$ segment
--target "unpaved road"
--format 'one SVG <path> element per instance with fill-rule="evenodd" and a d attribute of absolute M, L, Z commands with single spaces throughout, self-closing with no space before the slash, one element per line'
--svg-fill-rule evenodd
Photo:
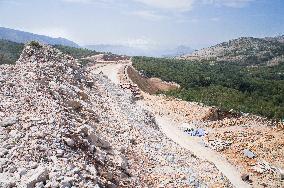
<path fill-rule="evenodd" d="M 232 165 L 224 158 L 216 152 L 210 149 L 205 147 L 198 142 L 198 139 L 192 138 L 188 136 L 185 134 L 174 125 L 175 123 L 171 121 L 171 119 L 166 117 L 156 116 L 156 121 L 158 124 L 161 130 L 167 137 L 171 139 L 182 147 L 189 150 L 199 158 L 206 160 L 215 164 L 215 165 L 230 181 L 235 187 L 240 188 L 242 188 L 251 187 L 241 179 L 240 174 L 236 168 Z"/>
<path fill-rule="evenodd" d="M 156 121 L 160 128 L 163 133 L 169 138 L 178 144 L 182 147 L 189 150 L 199 158 L 213 163 L 229 180 L 235 187 L 239 188 L 243 188 L 252 187 L 244 181 L 242 181 L 241 176 L 237 168 L 229 163 L 226 159 L 216 152 L 206 147 L 199 143 L 200 140 L 192 137 L 190 137 L 185 134 L 175 126 L 174 120 L 173 122 L 170 117 L 160 116 L 156 115 Z M 119 84 L 118 71 L 127 64 L 109 64 L 105 66 L 98 66 L 97 73 L 103 72 L 110 80 L 116 84 Z M 143 103 L 143 99 L 137 103 L 141 105 L 151 111 L 151 109 Z"/>
<path fill-rule="evenodd" d="M 118 77 L 118 73 L 120 69 L 124 66 L 126 65 L 124 64 L 107 64 L 103 65 L 99 64 L 95 66 L 98 66 L 97 71 L 94 72 L 98 74 L 101 72 L 103 72 L 103 74 L 107 76 L 113 83 L 118 84 L 120 83 L 120 81 Z"/>

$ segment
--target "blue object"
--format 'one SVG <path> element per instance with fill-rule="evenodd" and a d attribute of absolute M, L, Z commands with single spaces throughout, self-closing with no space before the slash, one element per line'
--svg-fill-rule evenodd
<path fill-rule="evenodd" d="M 205 136 L 205 130 L 203 129 L 196 129 L 198 130 L 193 130 L 187 133 L 191 136 L 196 136 L 200 137 Z"/>

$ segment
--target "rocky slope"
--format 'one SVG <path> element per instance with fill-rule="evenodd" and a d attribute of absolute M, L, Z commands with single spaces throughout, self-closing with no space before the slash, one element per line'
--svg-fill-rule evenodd
<path fill-rule="evenodd" d="M 207 48 L 202 49 L 191 54 L 180 57 L 183 59 L 192 60 L 201 60 L 224 61 L 235 62 L 247 65 L 273 65 L 278 64 L 284 61 L 284 49 L 283 36 L 281 37 L 270 38 L 266 38 L 260 39 L 261 38 L 244 37 L 226 42 Z"/>
<path fill-rule="evenodd" d="M 151 113 L 135 105 L 132 94 L 125 92 L 102 75 L 93 73 L 93 67 L 83 68 L 71 57 L 49 46 L 32 43 L 25 46 L 20 58 L 15 65 L 0 65 L 0 187 L 122 187 L 194 187 L 199 186 L 232 187 L 227 179 L 218 171 L 214 165 L 206 161 L 198 159 L 193 155 L 165 137 L 159 130 Z"/>

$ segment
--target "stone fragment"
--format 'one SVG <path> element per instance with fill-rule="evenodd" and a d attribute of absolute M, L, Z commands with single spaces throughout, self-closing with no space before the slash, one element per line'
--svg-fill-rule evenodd
<path fill-rule="evenodd" d="M 0 148 L 0 157 L 2 157 L 8 154 L 8 150 L 4 148 Z"/>
<path fill-rule="evenodd" d="M 75 141 L 73 139 L 69 138 L 64 138 L 64 140 L 68 146 L 73 147 L 75 145 Z"/>
<path fill-rule="evenodd" d="M 17 116 L 11 116 L 13 117 L 8 117 L 1 121 L 0 124 L 1 127 L 6 127 L 11 126 L 19 121 L 19 117 Z"/>
<path fill-rule="evenodd" d="M 242 176 L 241 174 L 241 179 L 244 181 L 249 181 L 250 179 L 249 175 L 247 174 L 243 174 Z"/>
<path fill-rule="evenodd" d="M 32 160 L 29 164 L 30 168 L 33 169 L 37 168 L 38 167 L 38 163 L 33 161 Z"/>
<path fill-rule="evenodd" d="M 284 170 L 283 169 L 279 169 L 280 174 L 280 178 L 283 182 L 284 180 Z"/>
<path fill-rule="evenodd" d="M 108 142 L 105 140 L 101 138 L 101 136 L 93 131 L 89 131 L 88 135 L 87 137 L 91 144 L 94 144 L 95 146 L 100 147 L 105 149 L 109 149 L 111 147 L 109 142 Z"/>
<path fill-rule="evenodd" d="M 64 154 L 64 150 L 59 149 L 57 150 L 56 151 L 56 156 L 58 157 L 62 157 Z"/>
<path fill-rule="evenodd" d="M 35 184 L 39 182 L 43 182 L 47 180 L 48 176 L 48 172 L 47 168 L 40 166 L 39 167 L 33 170 L 30 170 L 22 179 L 24 180 L 20 183 L 26 188 L 31 188 L 35 187 Z"/>
<path fill-rule="evenodd" d="M 78 101 L 74 100 L 68 100 L 70 101 L 66 101 L 68 102 L 66 103 L 68 107 L 74 110 L 80 110 L 82 108 L 82 104 Z"/>
<path fill-rule="evenodd" d="M 27 169 L 25 168 L 18 168 L 18 170 L 17 170 L 19 175 L 21 176 L 21 177 L 27 173 Z"/>
<path fill-rule="evenodd" d="M 243 151 L 244 155 L 245 156 L 251 159 L 256 157 L 256 156 L 253 152 L 248 149 L 244 149 Z"/>
<path fill-rule="evenodd" d="M 127 169 L 127 162 L 126 158 L 119 155 L 116 155 L 114 158 L 114 162 L 116 166 L 122 169 Z"/>
<path fill-rule="evenodd" d="M 14 187 L 16 186 L 16 182 L 17 180 L 12 173 L 0 173 L 0 187 L 3 188 L 9 188 Z"/>
<path fill-rule="evenodd" d="M 35 184 L 35 188 L 44 188 L 44 183 L 43 182 L 39 182 Z"/>

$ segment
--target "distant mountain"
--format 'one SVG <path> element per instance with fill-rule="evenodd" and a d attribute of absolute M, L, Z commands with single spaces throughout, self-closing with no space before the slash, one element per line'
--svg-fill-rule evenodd
<path fill-rule="evenodd" d="M 202 60 L 221 61 L 234 62 L 239 63 L 245 65 L 276 65 L 284 61 L 284 36 L 277 37 L 258 38 L 248 37 L 244 37 L 237 39 L 232 40 L 207 48 L 199 50 L 187 55 L 181 56 L 181 59 L 194 60 Z"/>
<path fill-rule="evenodd" d="M 154 49 L 148 50 L 150 49 L 144 49 L 127 46 L 121 45 L 120 45 L 101 44 L 97 45 L 88 45 L 84 47 L 86 48 L 97 51 L 104 52 L 110 52 L 115 54 L 133 56 L 140 56 L 159 57 L 174 57 L 179 56 L 190 53 L 193 51 L 192 48 L 185 46 L 179 46 L 173 49 Z"/>
<path fill-rule="evenodd" d="M 182 45 L 179 46 L 175 48 L 170 50 L 166 50 L 164 51 L 162 56 L 165 57 L 176 57 L 191 53 L 194 51 L 191 47 L 186 46 Z"/>
<path fill-rule="evenodd" d="M 125 55 L 133 56 L 138 55 L 139 55 L 143 54 L 143 50 L 141 50 L 137 48 L 130 47 L 121 45 L 117 45 L 103 44 L 100 44 L 96 45 L 91 45 L 83 46 L 88 49 L 97 51 L 102 52 L 110 52 L 114 54 Z"/>
<path fill-rule="evenodd" d="M 63 38 L 54 38 L 42 35 L 35 34 L 27 32 L 17 30 L 1 27 L 0 28 L 0 39 L 8 40 L 11 41 L 19 43 L 26 43 L 30 41 L 39 41 L 37 42 L 53 45 L 61 45 L 73 47 L 79 47 L 79 45 L 74 42 L 71 41 Z"/>

